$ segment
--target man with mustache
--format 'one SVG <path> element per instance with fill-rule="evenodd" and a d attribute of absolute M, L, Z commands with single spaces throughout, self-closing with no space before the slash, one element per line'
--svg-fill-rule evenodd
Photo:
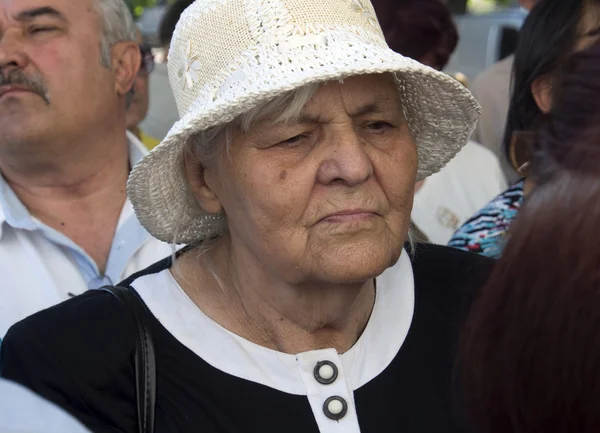
<path fill-rule="evenodd" d="M 131 97 L 131 88 L 140 64 L 140 51 L 136 41 L 136 28 L 123 0 L 0 0 L 0 297 L 0 338 L 14 322 L 86 290 L 117 283 L 123 278 L 147 266 L 171 252 L 168 246 L 152 239 L 137 221 L 125 190 L 128 173 L 145 151 L 140 142 L 131 134 L 126 133 L 126 106 Z"/>

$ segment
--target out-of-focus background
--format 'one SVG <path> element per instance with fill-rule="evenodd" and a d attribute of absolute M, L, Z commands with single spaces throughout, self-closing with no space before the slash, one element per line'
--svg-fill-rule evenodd
<path fill-rule="evenodd" d="M 460 33 L 460 42 L 445 71 L 459 79 L 468 86 L 477 74 L 498 61 L 512 54 L 516 47 L 518 32 L 527 14 L 519 7 L 518 0 L 446 0 L 453 13 Z M 146 43 L 152 46 L 157 64 L 150 78 L 150 106 L 148 114 L 141 126 L 145 132 L 159 139 L 163 138 L 175 121 L 179 118 L 168 81 L 166 64 L 162 62 L 166 54 L 160 46 L 158 38 L 159 23 L 168 5 L 172 3 L 172 0 L 126 0 L 135 16 Z M 372 0 L 375 6 L 378 0 Z"/>

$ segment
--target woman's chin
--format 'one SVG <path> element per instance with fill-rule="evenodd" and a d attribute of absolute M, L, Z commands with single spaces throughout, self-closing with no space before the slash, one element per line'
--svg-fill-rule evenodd
<path fill-rule="evenodd" d="M 315 263 L 314 274 L 321 275 L 324 280 L 340 283 L 350 283 L 364 281 L 376 277 L 395 264 L 398 260 L 402 251 L 402 246 L 392 246 L 385 242 L 373 240 L 369 242 L 349 243 L 338 245 L 330 245 L 317 255 L 318 259 Z"/>

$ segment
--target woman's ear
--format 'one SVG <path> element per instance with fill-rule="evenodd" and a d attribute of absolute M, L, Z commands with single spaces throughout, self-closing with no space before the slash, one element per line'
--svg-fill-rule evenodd
<path fill-rule="evenodd" d="M 188 149 L 184 150 L 184 172 L 190 189 L 196 199 L 202 208 L 209 214 L 216 214 L 222 211 L 222 205 L 216 193 L 207 185 L 205 175 L 205 169 L 193 152 Z"/>
<path fill-rule="evenodd" d="M 547 114 L 551 111 L 552 105 L 552 84 L 550 78 L 547 76 L 540 76 L 534 80 L 531 86 L 531 91 L 535 101 L 538 107 L 542 113 Z"/>

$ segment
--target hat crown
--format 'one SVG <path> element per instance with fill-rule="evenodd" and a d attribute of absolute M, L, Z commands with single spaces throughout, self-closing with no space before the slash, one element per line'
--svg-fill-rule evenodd
<path fill-rule="evenodd" d="M 353 39 L 359 38 L 367 43 L 387 47 L 372 5 L 369 0 L 196 0 L 182 15 L 174 33 L 168 60 L 169 78 L 181 118 L 195 106 L 208 106 L 227 93 L 227 89 L 243 79 L 244 71 L 257 65 L 263 66 L 268 63 L 285 74 L 286 61 L 292 61 L 298 50 L 308 49 L 318 50 L 320 46 L 326 46 L 329 38 L 343 38 L 344 33 L 351 34 Z"/>

